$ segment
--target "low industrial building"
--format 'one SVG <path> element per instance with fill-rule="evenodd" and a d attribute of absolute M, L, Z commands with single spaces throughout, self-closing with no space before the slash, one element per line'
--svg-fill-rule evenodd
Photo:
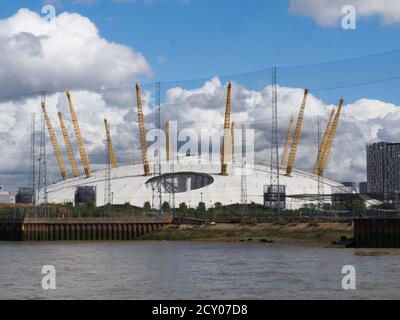
<path fill-rule="evenodd" d="M 0 186 L 0 203 L 3 204 L 11 204 L 15 203 L 15 194 L 12 192 L 11 192 L 4 190 L 3 186 Z"/>

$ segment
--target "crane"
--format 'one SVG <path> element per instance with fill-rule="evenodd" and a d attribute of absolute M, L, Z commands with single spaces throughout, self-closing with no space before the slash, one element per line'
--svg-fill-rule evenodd
<path fill-rule="evenodd" d="M 150 168 L 147 156 L 147 143 L 145 126 L 144 121 L 144 116 L 143 112 L 141 95 L 139 82 L 137 82 L 136 85 L 137 108 L 138 110 L 138 118 L 140 134 L 141 148 L 143 167 L 144 165 L 144 175 L 149 177 L 150 173 Z"/>
<path fill-rule="evenodd" d="M 308 93 L 308 89 L 305 89 L 303 99 L 300 110 L 292 143 L 290 151 L 288 163 L 286 171 L 286 175 L 289 176 L 291 175 L 296 157 L 297 149 L 301 130 L 304 114 L 307 99 Z"/>
<path fill-rule="evenodd" d="M 322 158 L 319 172 L 321 176 L 323 176 L 329 157 L 330 152 L 333 144 L 333 141 L 335 137 L 340 117 L 341 111 L 344 101 L 343 99 L 340 99 L 338 109 L 335 115 L 335 117 L 331 128 L 326 147 L 322 156 Z"/>
<path fill-rule="evenodd" d="M 326 128 L 321 144 L 319 149 L 318 156 L 315 163 L 313 173 L 317 175 L 317 174 L 321 176 L 320 171 L 322 158 L 323 154 L 328 142 L 328 140 L 332 126 L 333 121 L 335 113 L 335 109 L 332 109 L 331 112 Z"/>
<path fill-rule="evenodd" d="M 67 152 L 68 157 L 71 165 L 72 171 L 74 177 L 78 177 L 79 176 L 79 172 L 77 164 L 72 147 L 62 116 L 62 112 L 58 112 L 58 115 L 60 124 L 62 131 Z"/>
<path fill-rule="evenodd" d="M 166 160 L 169 161 L 170 161 L 170 151 L 171 153 L 170 146 L 170 125 L 168 120 L 166 123 Z"/>
<path fill-rule="evenodd" d="M 284 147 L 281 163 L 281 167 L 286 169 L 286 167 L 288 163 L 290 146 L 291 138 L 291 133 L 294 120 L 294 116 L 292 115 L 289 121 L 289 125 L 288 129 L 287 136 Z"/>
<path fill-rule="evenodd" d="M 107 119 L 104 119 L 105 130 L 106 134 L 107 143 L 108 147 L 109 161 L 111 165 L 112 170 L 113 169 L 117 168 L 117 163 L 116 158 L 113 147 L 110 131 L 110 127 L 108 123 Z"/>
<path fill-rule="evenodd" d="M 45 118 L 50 138 L 53 146 L 54 152 L 56 156 L 57 162 L 61 175 L 63 179 L 64 180 L 68 179 L 67 171 L 65 165 L 59 146 L 57 140 L 56 136 L 51 123 L 50 119 L 46 110 L 46 106 L 44 100 L 41 103 L 41 105 L 42 111 Z"/>
<path fill-rule="evenodd" d="M 89 161 L 84 145 L 80 130 L 80 129 L 77 117 L 72 101 L 71 97 L 71 93 L 72 92 L 68 91 L 66 93 L 70 110 L 72 122 L 73 124 L 75 134 L 77 141 L 78 147 L 80 154 L 82 163 L 86 177 L 90 177 L 91 173 Z"/>
<path fill-rule="evenodd" d="M 229 149 L 230 140 L 230 136 L 229 138 L 230 132 L 230 126 L 231 104 L 231 97 L 232 87 L 231 82 L 229 82 L 227 90 L 226 107 L 225 112 L 224 133 L 222 144 L 221 161 L 221 175 L 228 175 L 227 170 L 227 162 L 228 162 L 230 147 Z"/>

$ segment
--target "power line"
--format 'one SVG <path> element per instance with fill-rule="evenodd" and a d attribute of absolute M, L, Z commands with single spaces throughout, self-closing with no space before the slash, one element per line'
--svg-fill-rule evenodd
<path fill-rule="evenodd" d="M 374 53 L 366 55 L 347 58 L 342 59 L 330 60 L 322 62 L 313 63 L 305 64 L 291 65 L 283 66 L 279 66 L 278 69 L 298 68 L 305 67 L 321 66 L 323 65 L 340 63 L 349 62 L 357 60 L 360 60 L 368 58 L 376 57 L 381 55 L 385 55 L 393 53 L 400 53 L 400 48 L 396 48 L 398 49 L 389 50 L 381 52 Z"/>
<path fill-rule="evenodd" d="M 317 92 L 334 90 L 339 89 L 343 89 L 356 87 L 365 86 L 381 83 L 393 81 L 398 80 L 400 80 L 400 76 L 396 76 L 389 78 L 376 80 L 364 82 L 356 83 L 345 85 L 340 85 L 331 87 L 312 89 L 309 90 L 312 92 Z"/>
<path fill-rule="evenodd" d="M 158 81 L 163 84 L 163 85 L 204 81 L 208 81 L 215 77 L 225 79 L 233 79 L 259 73 L 265 74 L 266 78 L 273 68 L 269 67 L 266 68 L 261 68 L 257 70 L 234 73 L 233 74 L 217 75 L 188 79 Z M 382 52 L 367 55 L 342 59 L 325 61 L 325 62 L 305 64 L 280 66 L 276 67 L 277 70 L 282 69 L 299 68 L 303 68 L 348 62 L 386 55 L 394 53 L 400 53 L 400 48 Z M 55 88 L 50 90 L 43 89 L 36 91 L 18 93 L 7 95 L 0 95 L 0 99 L 7 99 L 34 96 L 39 96 L 44 92 L 49 95 L 65 91 L 67 88 Z M 103 86 L 95 88 L 96 87 L 81 87 L 79 88 L 75 87 L 69 88 L 76 91 L 87 91 L 100 92 L 113 91 L 125 89 L 134 89 L 134 86 L 130 85 L 120 85 L 122 86 L 109 87 Z M 375 83 L 391 81 L 400 79 L 400 76 L 397 76 L 389 78 L 358 83 L 349 85 L 352 87 L 362 85 L 367 85 Z M 157 84 L 159 82 L 150 82 L 142 84 L 142 87 L 151 87 Z M 313 90 L 323 91 L 340 88 L 344 86 L 338 86 L 336 87 L 326 88 Z"/>

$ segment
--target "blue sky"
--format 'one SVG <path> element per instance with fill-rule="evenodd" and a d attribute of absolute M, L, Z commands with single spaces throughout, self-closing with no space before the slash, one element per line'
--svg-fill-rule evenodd
<path fill-rule="evenodd" d="M 272 1 L 218 0 L 188 0 L 119 1 L 103 0 L 94 1 L 60 0 L 55 2 L 59 11 L 77 12 L 90 18 L 97 26 L 104 38 L 131 46 L 142 52 L 150 62 L 157 80 L 173 80 L 209 77 L 216 74 L 229 74 L 255 70 L 276 65 L 293 65 L 327 61 L 363 55 L 398 48 L 399 39 L 399 24 L 382 26 L 376 17 L 358 22 L 357 30 L 344 30 L 340 28 L 329 28 L 318 26 L 312 19 L 291 14 L 289 10 L 289 0 Z M 40 12 L 43 3 L 38 1 L 26 0 L 2 0 L 0 6 L 0 17 L 4 18 L 16 12 L 19 8 L 24 7 Z"/>

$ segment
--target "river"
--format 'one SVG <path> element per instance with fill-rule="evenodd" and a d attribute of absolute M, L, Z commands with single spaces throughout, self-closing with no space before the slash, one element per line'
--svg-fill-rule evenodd
<path fill-rule="evenodd" d="M 15 243 L 0 243 L 0 299 L 400 299 L 400 252 L 371 254 L 361 254 L 355 249 L 324 248 L 293 245 L 241 243 L 152 242 L 139 242 Z M 356 269 L 356 290 L 343 290 L 341 285 L 343 276 L 341 272 L 343 265 L 353 265 Z M 56 271 L 56 290 L 43 290 L 42 285 L 42 265 L 53 265 Z"/>

